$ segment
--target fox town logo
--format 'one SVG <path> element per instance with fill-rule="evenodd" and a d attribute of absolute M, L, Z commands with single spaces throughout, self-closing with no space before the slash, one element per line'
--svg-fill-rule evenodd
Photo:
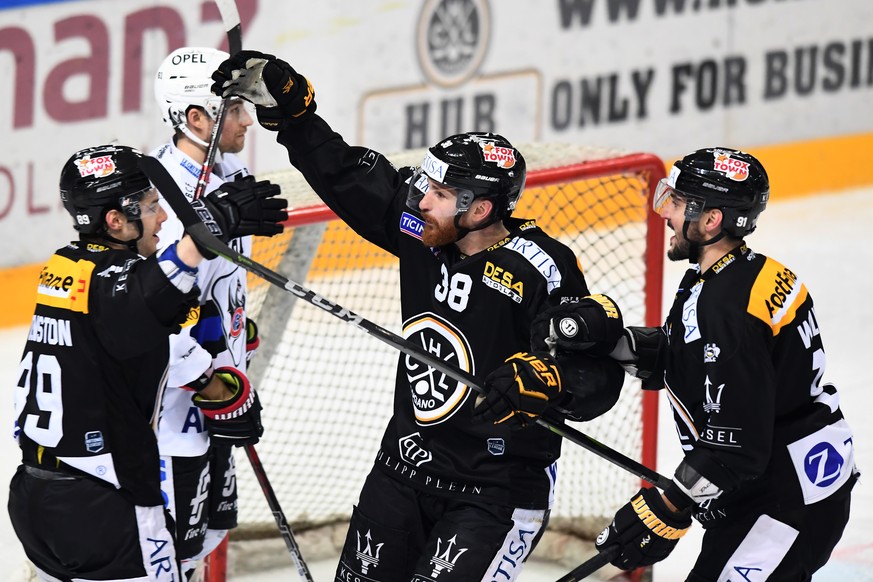
<path fill-rule="evenodd" d="M 470 389 L 466 385 L 419 361 L 412 356 L 406 355 L 404 359 L 405 372 L 410 388 L 410 393 L 417 423 L 422 426 L 442 423 L 459 410 L 470 394 Z M 407 321 L 403 329 L 403 336 L 418 345 L 434 357 L 462 370 L 474 373 L 474 363 L 469 344 L 463 334 L 448 322 L 433 313 L 423 313 Z"/>

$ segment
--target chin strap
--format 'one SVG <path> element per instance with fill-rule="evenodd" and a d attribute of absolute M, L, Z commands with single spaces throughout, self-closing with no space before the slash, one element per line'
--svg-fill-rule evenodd
<path fill-rule="evenodd" d="M 715 243 L 721 240 L 726 234 L 723 229 L 714 237 L 706 241 L 700 243 L 691 241 L 688 236 L 688 233 L 690 222 L 686 219 L 683 224 L 682 231 L 683 238 L 689 243 L 689 262 L 693 264 L 699 263 L 701 247 L 707 246 Z"/>
<path fill-rule="evenodd" d="M 98 235 L 93 235 L 97 238 L 102 239 L 117 244 L 125 246 L 133 252 L 138 254 L 137 242 L 144 236 L 143 226 L 141 220 L 131 221 L 136 224 L 137 229 L 139 233 L 137 237 L 133 239 L 124 241 L 116 238 L 110 235 L 105 230 L 105 226 L 103 232 Z"/>
<path fill-rule="evenodd" d="M 498 218 L 495 216 L 496 212 L 492 209 L 491 217 L 481 224 L 472 228 L 461 227 L 459 223 L 463 213 L 455 215 L 453 222 L 458 235 L 454 242 L 459 241 L 471 232 L 481 230 L 490 226 L 502 220 L 502 218 Z"/>
<path fill-rule="evenodd" d="M 184 123 L 177 126 L 177 127 L 189 140 L 203 148 L 205 154 L 209 146 L 209 143 L 199 138 Z M 221 163 L 222 160 L 220 148 L 216 148 L 215 155 L 214 164 Z"/>

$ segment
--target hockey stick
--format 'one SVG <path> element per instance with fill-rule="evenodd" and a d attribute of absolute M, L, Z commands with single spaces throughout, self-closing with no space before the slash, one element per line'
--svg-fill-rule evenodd
<path fill-rule="evenodd" d="M 288 524 L 284 513 L 281 508 L 258 455 L 253 445 L 246 445 L 245 450 L 263 493 L 267 500 L 270 509 L 278 526 L 287 548 L 295 563 L 299 576 L 308 582 L 314 581 L 300 551 L 293 534 Z"/>
<path fill-rule="evenodd" d="M 226 116 L 227 105 L 231 98 L 222 100 L 216 113 L 216 120 L 213 126 L 205 159 L 201 168 L 193 199 L 199 199 L 205 192 L 213 166 Z M 234 0 L 214 0 L 219 10 L 227 36 L 229 54 L 234 55 L 242 50 L 241 26 L 239 14 Z"/>
<path fill-rule="evenodd" d="M 314 581 L 305 562 L 284 513 L 281 508 L 258 455 L 253 445 L 245 445 L 245 451 L 283 539 L 301 578 L 308 582 Z M 217 112 L 205 158 L 201 168 L 193 199 L 196 200 L 203 196 L 211 174 L 226 116 L 227 105 L 231 98 L 222 99 Z M 215 0 L 227 35 L 229 55 L 234 55 L 242 50 L 241 23 L 235 0 Z M 190 204 L 179 205 L 191 210 Z M 182 212 L 179 207 L 174 207 L 176 213 Z M 165 177 L 172 181 L 171 177 L 164 171 Z M 174 190 L 182 195 L 177 185 Z M 163 189 L 171 189 L 167 183 Z"/>
<path fill-rule="evenodd" d="M 570 572 L 557 580 L 556 582 L 576 582 L 589 576 L 607 564 L 619 554 L 620 550 L 620 546 L 613 546 L 604 551 L 597 554 L 578 566 Z"/>
<path fill-rule="evenodd" d="M 453 366 L 434 356 L 417 345 L 323 297 L 311 290 L 279 274 L 235 251 L 215 237 L 200 220 L 197 214 L 168 172 L 157 159 L 145 156 L 140 163 L 143 170 L 164 197 L 185 227 L 185 231 L 199 244 L 229 261 L 314 305 L 438 371 L 482 394 L 484 390 L 479 382 L 472 374 Z M 670 480 L 651 469 L 569 426 L 557 424 L 537 416 L 536 423 L 607 460 L 649 483 L 664 489 L 670 484 Z"/>

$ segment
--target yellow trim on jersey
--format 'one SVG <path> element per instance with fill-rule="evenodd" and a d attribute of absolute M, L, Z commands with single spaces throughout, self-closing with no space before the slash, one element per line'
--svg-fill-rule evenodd
<path fill-rule="evenodd" d="M 752 287 L 747 308 L 748 313 L 770 326 L 774 336 L 779 334 L 782 328 L 795 320 L 797 311 L 807 298 L 808 292 L 804 284 L 792 271 L 773 259 L 767 258 Z"/>
<path fill-rule="evenodd" d="M 84 260 L 74 261 L 65 257 L 54 254 L 40 272 L 37 293 L 36 302 L 43 305 L 87 314 L 89 312 L 88 303 L 90 288 L 90 280 L 96 264 Z"/>
<path fill-rule="evenodd" d="M 190 327 L 194 325 L 199 321 L 200 311 L 200 307 L 199 305 L 189 309 L 185 321 L 181 325 L 182 328 Z"/>

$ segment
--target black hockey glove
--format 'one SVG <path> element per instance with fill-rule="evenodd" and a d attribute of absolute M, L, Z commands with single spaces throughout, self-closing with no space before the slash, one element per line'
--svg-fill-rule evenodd
<path fill-rule="evenodd" d="M 298 73 L 286 62 L 272 55 L 253 51 L 241 51 L 223 62 L 212 75 L 214 82 L 210 91 L 223 98 L 237 96 L 247 100 L 255 105 L 259 123 L 267 130 L 280 131 L 289 125 L 300 122 L 315 112 L 314 89 L 307 79 Z"/>
<path fill-rule="evenodd" d="M 550 351 L 556 348 L 566 350 L 585 352 L 597 356 L 604 356 L 611 352 L 624 331 L 622 315 L 614 301 L 605 295 L 589 295 L 576 302 L 563 303 L 546 309 L 535 318 L 531 327 L 531 350 L 536 351 Z"/>
<path fill-rule="evenodd" d="M 561 372 L 555 359 L 547 353 L 531 353 L 519 352 L 507 359 L 505 364 L 492 371 L 486 378 L 484 384 L 485 394 L 477 399 L 474 414 L 497 424 L 507 422 L 516 426 L 526 426 L 529 420 L 537 417 L 549 408 L 562 404 L 566 396 L 562 386 Z"/>
<path fill-rule="evenodd" d="M 209 229 L 211 233 L 224 242 L 234 238 L 250 235 L 271 236 L 282 232 L 284 228 L 282 223 L 287 217 L 287 200 L 276 196 L 280 193 L 280 187 L 267 181 L 243 180 L 232 182 L 226 182 L 203 198 L 192 202 L 192 206 Z M 215 254 L 198 244 L 198 250 L 207 259 L 215 258 Z"/>
<path fill-rule="evenodd" d="M 619 546 L 620 554 L 610 562 L 615 566 L 624 570 L 631 570 L 656 563 L 666 558 L 691 525 L 690 509 L 680 514 L 669 510 L 662 499 L 659 491 L 654 488 L 642 488 L 629 502 L 618 510 L 612 523 L 599 534 L 595 542 L 597 550 L 602 552 L 614 546 Z"/>
<path fill-rule="evenodd" d="M 258 328 L 254 320 L 247 318 L 246 323 L 246 360 L 247 370 L 248 370 L 252 360 L 260 344 L 260 340 L 258 332 Z"/>
<path fill-rule="evenodd" d="M 196 393 L 191 400 L 204 414 L 206 426 L 213 443 L 220 444 L 242 446 L 257 443 L 264 430 L 261 421 L 261 406 L 256 392 L 251 386 L 245 375 L 237 369 L 230 367 L 217 368 L 214 372 L 228 387 L 234 393 L 231 398 L 223 401 L 208 400 Z"/>

